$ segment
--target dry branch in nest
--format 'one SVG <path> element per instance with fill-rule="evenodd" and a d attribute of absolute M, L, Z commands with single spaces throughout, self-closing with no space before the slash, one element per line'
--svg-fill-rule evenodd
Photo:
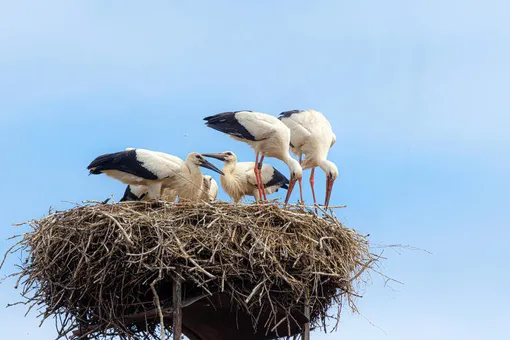
<path fill-rule="evenodd" d="M 131 202 L 112 204 L 88 204 L 64 211 L 55 212 L 44 218 L 29 222 L 31 231 L 23 235 L 12 252 L 22 250 L 27 255 L 17 275 L 27 305 L 40 308 L 42 319 L 56 317 L 59 337 L 69 337 L 72 333 L 90 338 L 102 338 L 116 335 L 125 338 L 163 338 L 162 331 L 170 332 L 172 304 L 172 283 L 177 276 L 183 281 L 183 305 L 196 306 L 201 300 L 203 308 L 214 308 L 206 313 L 212 318 L 222 304 L 228 304 L 227 313 L 234 313 L 235 325 L 243 328 L 242 315 L 251 321 L 249 334 L 259 334 L 258 339 L 292 335 L 302 326 L 299 317 L 306 300 L 310 308 L 311 327 L 326 327 L 326 321 L 339 315 L 343 305 L 356 309 L 353 299 L 361 275 L 378 258 L 370 253 L 368 241 L 353 230 L 343 227 L 333 215 L 327 214 L 321 217 L 295 208 L 284 209 L 276 204 L 246 205 L 191 203 L 181 204 Z M 192 312 L 183 311 L 185 322 L 195 316 L 204 323 L 199 307 Z M 331 308 L 338 309 L 334 317 L 329 314 Z"/>

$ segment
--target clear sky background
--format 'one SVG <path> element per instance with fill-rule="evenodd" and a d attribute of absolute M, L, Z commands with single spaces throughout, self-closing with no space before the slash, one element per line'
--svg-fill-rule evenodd
<path fill-rule="evenodd" d="M 204 126 L 202 117 L 224 111 L 248 109 L 274 114 L 291 109 L 314 108 L 323 112 L 330 120 L 338 139 L 330 154 L 340 171 L 331 204 L 348 205 L 338 215 L 347 226 L 369 234 L 374 245 L 407 244 L 432 252 L 386 250 L 385 274 L 405 283 L 387 285 L 375 276 L 358 303 L 362 316 L 345 311 L 338 333 L 313 335 L 315 339 L 509 339 L 510 302 L 508 265 L 510 204 L 510 30 L 508 1 L 389 0 L 385 1 L 167 1 L 0 1 L 0 129 L 2 194 L 0 198 L 0 253 L 12 243 L 2 240 L 21 231 L 10 224 L 43 216 L 49 207 L 68 208 L 67 201 L 121 197 L 125 186 L 105 176 L 87 176 L 86 167 L 95 156 L 132 147 L 160 150 L 183 157 L 190 151 L 209 152 L 233 150 L 241 160 L 253 160 L 252 149 Z M 24 318 L 25 307 L 2 308 L 20 298 L 11 279 L 0 284 L 0 329 L 2 339 L 52 339 L 56 335 L 52 321 L 39 328 L 34 312 Z M 321 201 L 324 196 L 324 174 L 319 171 L 316 185 Z M 284 163 L 269 161 L 286 174 Z M 12 260 L 0 274 L 14 270 Z"/>

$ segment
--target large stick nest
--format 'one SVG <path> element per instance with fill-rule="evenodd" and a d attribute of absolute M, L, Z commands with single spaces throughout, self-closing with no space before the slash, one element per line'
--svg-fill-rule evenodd
<path fill-rule="evenodd" d="M 339 317 L 342 306 L 346 304 L 356 311 L 353 300 L 361 275 L 377 258 L 370 253 L 368 241 L 354 230 L 343 227 L 333 214 L 325 213 L 322 217 L 296 208 L 284 209 L 275 204 L 258 205 L 204 204 L 176 204 L 131 202 L 114 204 L 86 204 L 64 211 L 57 211 L 41 219 L 28 222 L 32 230 L 24 235 L 12 252 L 22 250 L 26 253 L 18 278 L 26 304 L 40 308 L 42 319 L 56 317 L 59 337 L 68 337 L 74 329 L 76 334 L 88 334 L 89 338 L 100 338 L 118 335 L 124 338 L 159 338 L 171 323 L 167 317 L 172 306 L 172 284 L 176 277 L 183 281 L 184 300 L 204 296 L 214 304 L 212 296 L 229 295 L 230 309 L 251 319 L 252 334 L 256 331 L 270 337 L 290 335 L 306 300 L 311 307 L 310 319 L 312 327 L 326 327 L 328 319 Z M 330 316 L 331 308 L 336 308 L 338 312 Z"/>

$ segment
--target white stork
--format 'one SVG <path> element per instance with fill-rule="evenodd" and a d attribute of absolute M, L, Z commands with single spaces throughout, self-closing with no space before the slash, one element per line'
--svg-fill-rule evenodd
<path fill-rule="evenodd" d="M 314 202 L 316 205 L 316 200 L 314 186 L 314 175 L 315 167 L 319 167 L 326 173 L 326 196 L 324 206 L 328 207 L 334 182 L 338 176 L 338 170 L 335 164 L 327 159 L 328 153 L 330 149 L 336 141 L 336 137 L 332 130 L 330 123 L 320 111 L 312 110 L 293 110 L 280 113 L 279 119 L 291 130 L 291 148 L 293 153 L 299 156 L 299 160 L 304 170 L 311 169 L 310 183 Z M 302 183 L 299 179 L 301 200 L 303 203 Z M 305 159 L 301 159 L 304 153 Z"/>
<path fill-rule="evenodd" d="M 201 198 L 202 200 L 212 202 L 216 200 L 218 194 L 219 188 L 217 182 L 209 175 L 205 175 L 203 179 L 203 184 Z M 201 155 L 205 156 L 204 154 Z"/>
<path fill-rule="evenodd" d="M 226 163 L 222 169 L 224 176 L 220 177 L 220 182 L 223 188 L 232 199 L 237 203 L 246 195 L 254 196 L 258 202 L 261 198 L 258 191 L 257 181 L 254 170 L 255 162 L 237 162 L 237 158 L 235 154 L 229 151 L 218 153 L 202 154 L 203 156 L 215 158 L 223 161 Z M 264 186 L 265 194 L 271 194 L 277 192 L 279 188 L 288 189 L 289 180 L 275 168 L 268 164 L 263 164 L 261 170 L 261 178 Z"/>
<path fill-rule="evenodd" d="M 124 195 L 120 201 L 138 201 L 143 200 L 145 201 L 149 199 L 147 194 L 148 190 L 147 186 L 143 185 L 128 185 L 125 191 Z M 174 202 L 177 196 L 174 190 L 170 188 L 163 188 L 162 191 L 161 198 L 168 202 Z M 157 151 L 153 151 L 162 157 L 170 161 L 177 162 L 183 161 L 179 157 L 175 156 L 165 153 Z M 126 148 L 125 151 L 135 150 L 135 148 Z"/>
<path fill-rule="evenodd" d="M 131 149 L 115 153 L 102 155 L 93 160 L 87 168 L 91 174 L 98 174 L 103 173 L 126 184 L 135 185 L 145 185 L 147 188 L 147 195 L 149 199 L 160 198 L 163 189 L 168 188 L 174 190 L 180 199 L 185 199 L 194 201 L 198 200 L 203 182 L 203 176 L 198 167 L 202 167 L 210 169 L 223 175 L 223 173 L 198 153 L 193 152 L 188 155 L 185 161 L 175 156 L 159 152 L 142 149 Z"/>
<path fill-rule="evenodd" d="M 127 185 L 124 195 L 119 202 L 128 201 L 143 201 L 148 200 L 147 194 L 148 190 L 147 186 L 143 185 Z M 216 181 L 209 175 L 203 175 L 203 185 L 201 189 L 200 199 L 207 201 L 212 202 L 216 199 L 218 192 L 218 185 Z M 177 196 L 176 191 L 169 188 L 164 188 L 161 197 L 164 200 L 168 202 L 174 202 Z"/>
<path fill-rule="evenodd" d="M 289 168 L 291 180 L 289 186 L 285 202 L 287 204 L 296 181 L 302 177 L 302 169 L 299 163 L 290 156 L 289 148 L 290 142 L 290 129 L 277 118 L 267 114 L 249 111 L 244 111 L 226 112 L 204 118 L 207 126 L 214 129 L 227 134 L 233 138 L 247 143 L 253 148 L 256 154 L 256 159 L 254 165 L 254 169 L 260 198 L 267 199 L 261 177 L 262 164 L 265 156 L 277 158 L 286 163 Z"/>

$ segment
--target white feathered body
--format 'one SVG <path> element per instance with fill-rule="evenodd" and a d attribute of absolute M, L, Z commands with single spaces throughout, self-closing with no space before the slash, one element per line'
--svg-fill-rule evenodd
<path fill-rule="evenodd" d="M 255 141 L 240 139 L 234 136 L 233 138 L 246 142 L 257 152 L 261 153 L 268 157 L 272 157 L 284 160 L 288 158 L 289 150 L 289 145 L 291 136 L 290 131 L 278 118 L 264 113 L 244 111 L 240 111 L 235 114 L 236 119 L 244 126 L 249 133 L 255 137 Z"/>
<path fill-rule="evenodd" d="M 297 114 L 293 114 L 288 117 L 282 117 L 281 120 L 290 130 L 291 134 L 290 142 L 292 143 L 291 151 L 298 156 L 305 155 L 302 165 L 304 169 L 309 169 L 320 165 L 323 160 L 326 160 L 330 149 L 336 141 L 336 137 L 332 130 L 330 123 L 320 111 L 312 110 L 305 110 Z"/>
<path fill-rule="evenodd" d="M 200 192 L 200 199 L 207 201 L 212 202 L 216 199 L 219 190 L 217 182 L 209 175 L 205 175 L 203 178 L 203 185 Z M 148 201 L 149 199 L 147 195 L 148 191 L 147 186 L 143 185 L 130 185 L 130 189 L 133 194 L 138 198 L 143 197 L 139 200 L 144 201 Z M 161 199 L 162 199 L 168 202 L 175 202 L 177 195 L 176 191 L 172 189 L 168 188 L 164 188 L 162 192 Z M 145 196 L 141 196 L 145 194 Z"/>
<path fill-rule="evenodd" d="M 205 175 L 203 181 L 203 185 L 201 195 L 201 200 L 211 202 L 215 201 L 217 197 L 219 189 L 217 182 L 209 175 Z"/>
<path fill-rule="evenodd" d="M 143 167 L 150 170 L 157 178 L 155 179 L 148 179 L 131 174 L 123 171 L 115 170 L 104 170 L 103 173 L 126 184 L 134 186 L 144 185 L 148 191 L 148 198 L 159 197 L 164 189 L 166 192 L 169 189 L 182 199 L 197 201 L 201 191 L 202 179 L 203 177 L 198 165 L 188 160 L 186 162 L 178 157 L 164 153 L 143 149 L 134 149 L 136 152 L 136 160 L 141 163 Z M 171 197 L 172 193 L 166 193 Z M 128 148 L 126 151 L 133 150 Z"/>
<path fill-rule="evenodd" d="M 257 187 L 257 182 L 254 171 L 255 162 L 239 162 L 235 163 L 226 163 L 222 170 L 225 176 L 221 176 L 220 181 L 222 188 L 237 204 L 245 195 L 254 196 L 257 201 L 261 199 Z M 274 173 L 274 168 L 268 164 L 263 164 L 261 171 L 262 183 L 269 183 Z M 267 195 L 277 192 L 280 186 L 272 186 L 264 188 Z"/>

